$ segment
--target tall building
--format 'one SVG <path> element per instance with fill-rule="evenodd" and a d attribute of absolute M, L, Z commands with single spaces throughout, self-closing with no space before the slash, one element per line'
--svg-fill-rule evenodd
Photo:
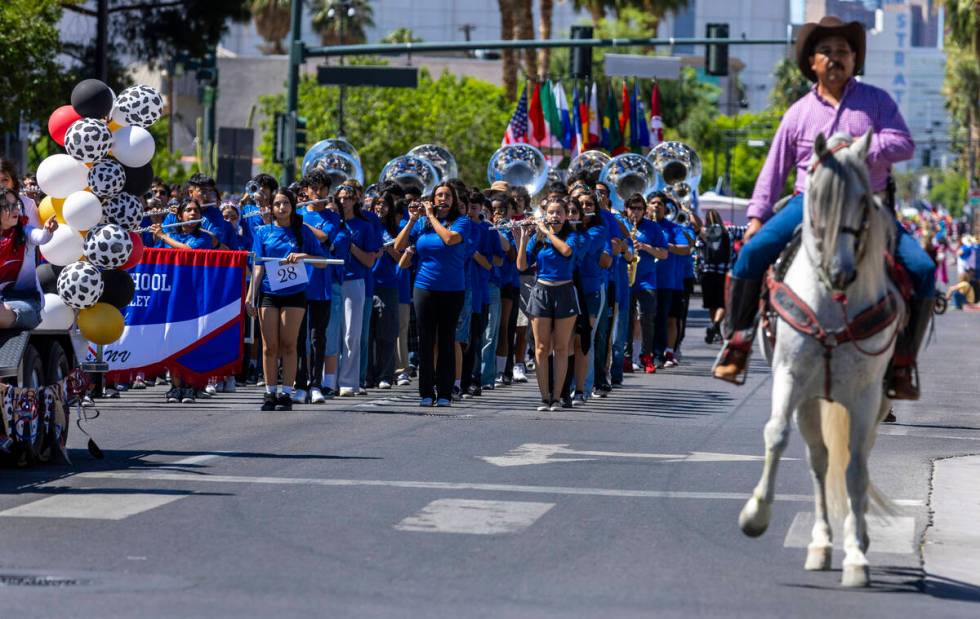
<path fill-rule="evenodd" d="M 720 0 L 690 0 L 687 8 L 666 19 L 660 30 L 660 36 L 688 37 L 703 37 L 706 31 L 706 24 L 718 22 L 729 24 L 731 38 L 785 38 L 790 20 L 790 10 L 791 0 L 774 0 L 767 2 Z M 745 102 L 750 111 L 759 111 L 769 106 L 768 99 L 773 80 L 772 73 L 778 62 L 788 54 L 788 47 L 780 45 L 731 46 L 729 56 L 744 63 L 744 68 L 738 76 L 745 88 Z M 740 102 L 723 77 L 720 85 L 722 90 L 721 110 L 726 113 L 738 112 Z M 703 47 L 691 48 L 677 45 L 674 50 L 675 54 L 703 55 Z"/>

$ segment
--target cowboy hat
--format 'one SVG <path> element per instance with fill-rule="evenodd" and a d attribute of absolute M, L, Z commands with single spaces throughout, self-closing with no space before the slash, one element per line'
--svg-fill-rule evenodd
<path fill-rule="evenodd" d="M 834 16 L 825 16 L 818 22 L 808 22 L 801 27 L 797 35 L 795 47 L 798 65 L 804 75 L 811 81 L 816 82 L 817 78 L 811 67 L 809 60 L 818 41 L 828 36 L 840 36 L 847 40 L 852 50 L 855 54 L 855 74 L 859 74 L 864 64 L 866 48 L 866 39 L 864 26 L 860 22 L 854 21 L 846 23 Z"/>

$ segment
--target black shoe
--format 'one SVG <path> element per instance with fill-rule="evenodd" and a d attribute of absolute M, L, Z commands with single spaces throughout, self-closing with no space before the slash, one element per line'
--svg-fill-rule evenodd
<path fill-rule="evenodd" d="M 263 403 L 260 410 L 265 412 L 272 411 L 276 410 L 276 398 L 275 394 L 266 392 L 263 397 Z"/>
<path fill-rule="evenodd" d="M 279 411 L 292 411 L 292 400 L 290 396 L 281 392 L 277 397 L 276 395 L 274 410 Z"/>
<path fill-rule="evenodd" d="M 177 403 L 180 401 L 181 393 L 181 389 L 174 387 L 167 391 L 166 395 L 166 399 L 167 403 Z"/>
<path fill-rule="evenodd" d="M 568 396 L 561 396 L 561 408 L 566 408 L 568 409 L 573 408 L 572 398 Z"/>
<path fill-rule="evenodd" d="M 336 397 L 338 394 L 337 390 L 327 387 L 325 387 L 320 390 L 325 399 L 330 399 Z"/>

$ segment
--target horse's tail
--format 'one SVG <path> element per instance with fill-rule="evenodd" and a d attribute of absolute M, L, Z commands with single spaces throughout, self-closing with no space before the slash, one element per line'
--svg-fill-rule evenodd
<path fill-rule="evenodd" d="M 821 428 L 824 444 L 828 451 L 828 468 L 825 480 L 826 496 L 829 515 L 835 519 L 843 519 L 849 511 L 849 507 L 846 483 L 846 472 L 849 462 L 850 416 L 848 410 L 838 403 L 822 401 L 820 410 L 821 420 Z M 869 479 L 868 494 L 873 512 L 890 515 L 895 512 L 893 504 Z"/>

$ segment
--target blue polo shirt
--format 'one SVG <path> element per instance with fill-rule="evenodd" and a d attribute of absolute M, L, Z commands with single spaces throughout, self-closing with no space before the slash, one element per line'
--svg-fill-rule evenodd
<path fill-rule="evenodd" d="M 414 288 L 435 291 L 464 291 L 466 286 L 465 266 L 471 250 L 468 240 L 471 235 L 471 221 L 466 217 L 460 216 L 451 223 L 444 223 L 450 231 L 458 232 L 464 237 L 462 242 L 448 247 L 425 218 L 418 220 L 411 232 L 411 238 L 416 247 L 417 271 Z"/>

